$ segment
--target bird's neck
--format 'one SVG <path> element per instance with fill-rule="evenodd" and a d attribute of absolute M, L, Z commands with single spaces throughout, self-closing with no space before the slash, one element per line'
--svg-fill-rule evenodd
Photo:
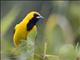
<path fill-rule="evenodd" d="M 32 18 L 28 23 L 27 25 L 27 29 L 28 31 L 32 30 L 32 29 L 36 24 L 38 20 L 36 18 Z"/>

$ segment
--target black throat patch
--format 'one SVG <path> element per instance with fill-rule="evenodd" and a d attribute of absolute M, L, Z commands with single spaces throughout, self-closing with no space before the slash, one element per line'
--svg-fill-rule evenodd
<path fill-rule="evenodd" d="M 38 20 L 36 17 L 39 15 L 34 14 L 34 16 L 29 22 L 27 25 L 27 31 L 33 30 L 32 29 L 36 24 Z"/>

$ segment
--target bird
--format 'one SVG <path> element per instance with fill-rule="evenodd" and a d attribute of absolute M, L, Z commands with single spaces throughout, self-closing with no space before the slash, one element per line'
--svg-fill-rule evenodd
<path fill-rule="evenodd" d="M 15 46 L 18 47 L 20 44 L 21 40 L 27 40 L 27 37 L 31 31 L 37 31 L 37 28 L 36 23 L 40 20 L 44 18 L 45 17 L 41 16 L 39 12 L 35 11 L 32 11 L 28 13 L 25 17 L 20 23 L 16 24 L 15 29 L 15 31 L 13 35 L 13 41 Z"/>

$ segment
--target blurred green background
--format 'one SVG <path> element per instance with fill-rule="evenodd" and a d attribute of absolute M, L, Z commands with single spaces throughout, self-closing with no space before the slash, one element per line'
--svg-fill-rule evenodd
<path fill-rule="evenodd" d="M 0 33 L 1 43 L 1 60 L 79 60 L 80 58 L 80 1 L 0 1 L 1 3 L 1 29 Z M 32 46 L 28 48 L 25 47 L 21 48 L 22 47 L 16 48 L 14 49 L 13 39 L 14 29 L 15 25 L 21 21 L 22 21 L 25 16 L 26 16 L 28 12 L 30 12 L 31 11 L 38 11 L 41 15 L 45 17 L 45 19 L 47 22 L 48 23 L 44 23 L 44 21 L 39 21 L 37 24 L 38 29 L 37 34 L 38 35 L 34 36 L 36 34 L 33 34 L 33 36 L 34 37 L 29 39 L 30 41 L 28 43 Z M 34 40 L 33 39 L 34 38 L 35 38 L 34 41 L 31 41 Z M 25 43 L 23 44 L 26 46 Z"/>

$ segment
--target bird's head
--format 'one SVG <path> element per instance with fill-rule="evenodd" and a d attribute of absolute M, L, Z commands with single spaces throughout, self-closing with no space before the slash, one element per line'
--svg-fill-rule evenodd
<path fill-rule="evenodd" d="M 33 18 L 38 19 L 36 20 L 43 19 L 43 15 L 42 17 L 38 12 L 34 11 L 33 11 L 29 13 L 28 13 L 27 17 L 31 19 L 30 20 Z"/>
<path fill-rule="evenodd" d="M 27 26 L 27 30 L 30 31 L 36 24 L 40 19 L 44 19 L 43 18 L 38 12 L 34 11 L 33 11 L 28 14 L 28 18 L 30 18 L 28 23 Z"/>

